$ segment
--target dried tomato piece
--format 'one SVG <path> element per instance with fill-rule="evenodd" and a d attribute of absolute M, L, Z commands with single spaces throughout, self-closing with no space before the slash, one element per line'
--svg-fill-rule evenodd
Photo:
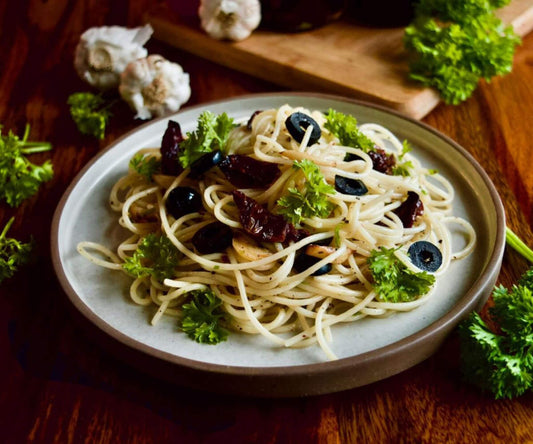
<path fill-rule="evenodd" d="M 392 175 L 392 170 L 396 163 L 395 158 L 393 154 L 387 154 L 385 150 L 376 146 L 375 146 L 373 151 L 369 151 L 368 154 L 371 159 L 373 163 L 373 169 L 377 171 L 382 173 Z"/>
<path fill-rule="evenodd" d="M 424 210 L 423 204 L 418 195 L 418 194 L 409 190 L 407 198 L 400 206 L 393 211 L 399 217 L 403 224 L 404 228 L 411 228 L 413 225 L 417 217 L 423 214 Z"/>
<path fill-rule="evenodd" d="M 229 155 L 223 160 L 218 165 L 228 180 L 237 188 L 266 188 L 276 180 L 282 174 L 277 164 L 261 161 L 245 155 Z"/>
<path fill-rule="evenodd" d="M 288 226 L 286 240 L 287 241 L 292 241 L 297 242 L 308 236 L 309 236 L 309 232 L 306 230 L 302 229 L 298 229 L 292 224 L 287 222 Z"/>
<path fill-rule="evenodd" d="M 379 172 L 386 174 L 392 175 L 392 170 L 396 163 L 396 160 L 393 154 L 389 154 L 384 150 L 376 145 L 375 145 L 373 150 L 367 152 L 372 161 L 373 165 L 373 169 Z M 361 156 L 351 153 L 347 153 L 344 160 L 347 161 L 362 160 Z"/>
<path fill-rule="evenodd" d="M 309 234 L 304 230 L 298 230 L 291 224 L 285 220 L 283 216 L 273 214 L 267 209 L 254 200 L 238 190 L 234 190 L 233 193 L 234 200 L 239 210 L 239 218 L 244 230 L 253 237 L 259 241 L 280 242 L 297 241 Z"/>
<path fill-rule="evenodd" d="M 163 174 L 172 175 L 177 175 L 184 170 L 178 160 L 179 144 L 184 140 L 179 123 L 169 119 L 167 127 L 163 136 L 160 150 L 161 152 L 161 169 Z"/>

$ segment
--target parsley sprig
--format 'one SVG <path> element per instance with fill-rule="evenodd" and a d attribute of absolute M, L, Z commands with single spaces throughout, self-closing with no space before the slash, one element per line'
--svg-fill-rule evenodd
<path fill-rule="evenodd" d="M 29 262 L 31 251 L 33 246 L 32 243 L 23 243 L 13 238 L 8 238 L 7 233 L 15 220 L 13 216 L 7 223 L 0 234 L 0 284 L 4 279 L 11 278 L 20 266 Z"/>
<path fill-rule="evenodd" d="M 374 282 L 374 288 L 380 300 L 388 302 L 408 302 L 414 300 L 428 292 L 435 281 L 435 277 L 433 275 L 423 271 L 419 272 L 413 272 L 405 266 L 395 254 L 396 249 L 380 247 L 380 249 L 372 251 L 368 259 L 368 263 Z"/>
<path fill-rule="evenodd" d="M 187 168 L 192 163 L 206 153 L 219 149 L 224 152 L 231 130 L 235 127 L 234 120 L 225 113 L 216 115 L 209 111 L 205 111 L 198 117 L 197 128 L 194 132 L 188 132 L 184 141 L 180 143 L 180 147 L 178 157 L 183 168 Z"/>
<path fill-rule="evenodd" d="M 164 282 L 164 279 L 172 277 L 181 256 L 179 251 L 166 236 L 150 233 L 141 240 L 132 256 L 126 259 L 123 265 L 124 270 L 134 277 L 152 276 L 160 282 Z"/>
<path fill-rule="evenodd" d="M 162 162 L 155 157 L 151 155 L 145 155 L 141 153 L 137 153 L 130 161 L 129 166 L 139 174 L 145 177 L 149 181 L 151 181 L 153 174 L 159 170 Z"/>
<path fill-rule="evenodd" d="M 375 149 L 375 143 L 358 129 L 356 118 L 351 115 L 342 113 L 331 109 L 329 109 L 326 115 L 325 114 L 326 120 L 324 127 L 339 139 L 341 145 L 360 149 L 366 153 Z"/>
<path fill-rule="evenodd" d="M 293 162 L 293 168 L 303 172 L 305 179 L 304 186 L 300 189 L 293 187 L 288 188 L 288 194 L 280 198 L 277 202 L 279 208 L 278 213 L 284 215 L 291 223 L 299 223 L 303 219 L 315 216 L 323 218 L 328 216 L 334 208 L 334 204 L 328 199 L 328 194 L 335 194 L 335 189 L 326 182 L 318 166 L 313 162 L 307 159 Z"/>
<path fill-rule="evenodd" d="M 70 106 L 70 113 L 79 131 L 83 134 L 90 135 L 102 140 L 105 136 L 105 129 L 111 115 L 110 108 L 115 102 L 107 102 L 101 94 L 95 94 L 88 92 L 78 92 L 70 95 L 66 103 Z"/>
<path fill-rule="evenodd" d="M 25 156 L 34 153 L 47 151 L 51 149 L 51 144 L 47 142 L 28 142 L 30 129 L 29 125 L 26 125 L 24 135 L 21 139 L 10 131 L 7 135 L 2 135 L 0 125 L 0 199 L 4 200 L 12 207 L 16 207 L 20 205 L 22 201 L 36 193 L 42 183 L 50 180 L 53 176 L 53 168 L 49 159 L 39 166 L 32 163 Z"/>
<path fill-rule="evenodd" d="M 473 313 L 464 321 L 460 324 L 459 331 L 461 342 L 461 359 L 462 369 L 465 380 L 478 386 L 483 390 L 491 392 L 497 398 L 511 398 L 520 395 L 533 388 L 533 268 L 530 268 L 510 290 L 500 285 L 494 289 L 492 296 L 495 305 L 489 309 L 491 319 L 499 326 L 500 332 L 493 331 L 481 317 L 478 313 Z"/>
<path fill-rule="evenodd" d="M 405 139 L 402 144 L 402 151 L 398 156 L 398 160 L 392 168 L 392 175 L 398 175 L 406 177 L 410 176 L 411 171 L 414 167 L 412 161 L 404 159 L 405 155 L 412 150 L 410 143 Z"/>
<path fill-rule="evenodd" d="M 404 44 L 410 55 L 410 78 L 437 89 L 446 103 L 457 104 L 467 99 L 473 92 L 482 78 L 488 81 L 495 76 L 511 72 L 515 48 L 520 43 L 520 39 L 514 32 L 511 26 L 504 25 L 500 19 L 494 15 L 493 9 L 506 5 L 510 0 L 474 0 L 467 2 L 460 0 L 421 0 L 417 5 L 414 21 L 405 29 Z"/>
<path fill-rule="evenodd" d="M 196 290 L 188 293 L 189 301 L 182 306 L 182 318 L 180 322 L 180 327 L 189 337 L 197 342 L 212 345 L 217 344 L 227 339 L 228 333 L 222 326 L 225 316 L 225 312 L 221 309 L 222 301 L 210 290 Z"/>

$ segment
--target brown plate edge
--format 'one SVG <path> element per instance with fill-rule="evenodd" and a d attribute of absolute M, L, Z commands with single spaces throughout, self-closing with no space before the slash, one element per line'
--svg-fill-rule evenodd
<path fill-rule="evenodd" d="M 343 102 L 375 109 L 399 117 L 417 125 L 443 139 L 461 154 L 473 165 L 488 189 L 497 214 L 496 242 L 486 268 L 470 289 L 447 314 L 423 329 L 395 343 L 355 356 L 333 361 L 293 366 L 263 367 L 230 366 L 203 362 L 180 357 L 154 348 L 128 337 L 102 320 L 83 303 L 70 285 L 61 266 L 58 244 L 59 221 L 66 202 L 76 184 L 90 167 L 104 154 L 133 133 L 167 116 L 152 120 L 125 134 L 96 155 L 76 176 L 64 193 L 54 213 L 51 228 L 51 252 L 53 265 L 58 279 L 71 304 L 86 321 L 84 326 L 93 332 L 91 336 L 106 349 L 142 371 L 177 384 L 205 391 L 227 394 L 271 398 L 315 395 L 339 391 L 366 385 L 402 372 L 431 356 L 457 324 L 472 311 L 480 308 L 486 301 L 498 277 L 505 246 L 505 214 L 503 205 L 494 185 L 487 174 L 471 154 L 447 136 L 426 124 L 389 108 L 359 100 L 329 94 L 306 92 L 276 92 L 244 95 L 213 101 L 185 108 L 181 110 L 203 109 L 214 104 L 236 100 L 270 97 L 314 97 Z M 94 327 L 104 333 L 94 336 Z"/>

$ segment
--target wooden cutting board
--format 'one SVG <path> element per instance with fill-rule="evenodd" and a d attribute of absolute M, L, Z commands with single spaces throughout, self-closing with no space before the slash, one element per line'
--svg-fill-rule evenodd
<path fill-rule="evenodd" d="M 249 38 L 239 42 L 217 41 L 206 35 L 200 27 L 197 19 L 180 17 L 164 6 L 147 13 L 145 19 L 153 26 L 155 38 L 181 49 L 226 66 L 295 90 L 328 92 L 371 101 L 400 111 L 414 118 L 421 118 L 431 111 L 439 102 L 439 96 L 431 89 L 421 87 L 407 79 L 408 67 L 402 41 L 403 28 L 383 29 L 361 27 L 347 21 L 337 21 L 318 29 L 301 33 L 289 34 L 256 30 Z M 512 24 L 517 34 L 522 36 L 533 30 L 533 0 L 513 0 L 509 5 L 498 11 L 500 18 L 506 23 Z"/>

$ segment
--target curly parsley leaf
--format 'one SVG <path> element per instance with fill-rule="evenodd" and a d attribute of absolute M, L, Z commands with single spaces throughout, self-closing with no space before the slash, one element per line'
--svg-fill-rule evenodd
<path fill-rule="evenodd" d="M 489 310 L 491 318 L 499 327 L 502 332 L 494 332 L 477 313 L 473 313 L 459 325 L 459 331 L 461 342 L 461 363 L 463 374 L 466 380 L 486 391 L 490 392 L 497 398 L 511 398 L 520 395 L 533 388 L 533 268 L 530 268 L 510 291 L 501 285 L 495 288 L 492 295 L 494 304 Z"/>
<path fill-rule="evenodd" d="M 138 153 L 131 159 L 129 164 L 131 168 L 141 175 L 147 178 L 147 180 L 152 181 L 153 174 L 159 170 L 161 166 L 161 161 L 153 156 L 149 155 L 143 155 L 142 153 Z"/>
<path fill-rule="evenodd" d="M 407 177 L 411 175 L 411 170 L 413 169 L 413 165 L 411 161 L 403 161 L 405 162 L 395 164 L 392 168 L 392 174 L 395 175 L 400 176 Z"/>
<path fill-rule="evenodd" d="M 446 103 L 457 104 L 467 99 L 473 92 L 482 78 L 488 81 L 495 76 L 511 72 L 515 48 L 520 43 L 520 39 L 514 32 L 511 26 L 506 26 L 493 14 L 493 9 L 501 6 L 508 1 L 475 0 L 468 2 L 454 0 L 450 2 L 442 0 L 424 0 L 418 3 L 414 21 L 405 29 L 404 45 L 410 54 L 410 78 L 437 89 Z"/>
<path fill-rule="evenodd" d="M 324 127 L 339 139 L 341 145 L 351 147 L 358 148 L 362 150 L 366 153 L 373 150 L 375 146 L 374 142 L 359 130 L 357 126 L 357 121 L 355 117 L 330 109 L 329 109 L 326 115 L 326 120 Z"/>
<path fill-rule="evenodd" d="M 519 287 L 520 286 L 524 286 L 530 289 L 531 290 L 533 290 L 533 268 L 530 268 L 529 270 L 524 273 L 518 282 Z"/>
<path fill-rule="evenodd" d="M 490 309 L 491 314 L 497 320 L 502 332 L 510 333 L 508 340 L 512 349 L 521 348 L 523 344 L 533 348 L 533 296 L 532 291 L 533 287 L 529 287 L 519 284 L 512 287 L 511 291 L 500 285 L 494 289 L 493 296 L 496 305 Z M 523 282 L 528 283 L 525 279 Z M 533 360 L 533 353 L 531 356 Z"/>
<path fill-rule="evenodd" d="M 284 215 L 291 223 L 298 223 L 304 218 L 309 218 L 315 216 L 323 218 L 328 216 L 334 208 L 334 204 L 328 199 L 328 194 L 335 194 L 335 189 L 326 182 L 318 166 L 310 160 L 304 159 L 305 160 L 293 162 L 293 168 L 302 170 L 305 177 L 305 182 L 302 190 L 292 187 L 288 189 L 289 194 L 282 197 L 277 201 L 278 207 L 278 213 Z"/>
<path fill-rule="evenodd" d="M 461 350 L 461 364 L 465 380 L 478 386 L 482 389 L 492 392 L 496 398 L 511 398 L 525 393 L 531 386 L 531 377 L 533 370 L 532 360 L 523 354 L 512 354 L 507 351 L 505 336 L 494 334 L 476 312 L 460 324 Z"/>
<path fill-rule="evenodd" d="M 12 277 L 20 266 L 29 262 L 32 248 L 33 247 L 32 243 L 23 243 L 15 239 L 7 237 L 7 233 L 14 221 L 13 216 L 7 223 L 0 235 L 0 283 L 5 279 Z"/>
<path fill-rule="evenodd" d="M 181 254 L 178 250 L 166 236 L 150 233 L 141 240 L 132 256 L 126 259 L 123 265 L 124 270 L 134 277 L 152 276 L 160 282 L 167 278 L 173 277 L 175 268 L 178 264 Z"/>
<path fill-rule="evenodd" d="M 399 154 L 397 163 L 392 167 L 392 175 L 398 175 L 406 177 L 410 176 L 411 171 L 414 167 L 411 161 L 407 160 L 403 160 L 405 155 L 413 149 L 407 140 L 404 140 L 402 144 L 402 152 Z"/>
<path fill-rule="evenodd" d="M 70 106 L 70 113 L 79 131 L 83 134 L 90 135 L 100 139 L 105 138 L 105 129 L 111 115 L 109 108 L 112 104 L 107 102 L 100 94 L 95 94 L 88 92 L 71 93 L 66 103 Z"/>
<path fill-rule="evenodd" d="M 409 269 L 396 257 L 394 248 L 389 249 L 382 247 L 378 250 L 373 250 L 367 262 L 373 278 L 374 284 L 374 288 L 380 299 L 387 302 L 406 302 L 414 300 L 428 292 L 435 281 L 435 277 L 433 275 L 423 271 L 419 272 L 414 272 Z"/>
<path fill-rule="evenodd" d="M 510 3 L 510 0 L 423 0 L 416 5 L 416 15 L 421 15 L 432 16 L 437 15 L 443 21 L 449 21 L 462 23 L 469 18 L 492 13 L 493 10 L 500 8 Z"/>
<path fill-rule="evenodd" d="M 222 301 L 210 290 L 196 290 L 188 293 L 189 301 L 182 306 L 183 316 L 180 322 L 181 329 L 192 339 L 200 343 L 214 345 L 226 340 L 229 333 L 221 325 L 225 317 L 225 312 L 221 309 Z"/>
<path fill-rule="evenodd" d="M 20 205 L 22 201 L 36 193 L 42 183 L 50 180 L 53 176 L 53 168 L 49 159 L 39 166 L 32 163 L 24 156 L 28 154 L 51 150 L 51 144 L 46 142 L 28 142 L 29 132 L 29 125 L 26 125 L 25 133 L 21 139 L 10 131 L 7 136 L 1 134 L 1 125 L 0 128 L 0 199 L 4 200 L 12 207 L 16 207 Z"/>
<path fill-rule="evenodd" d="M 205 111 L 199 116 L 196 131 L 187 133 L 187 137 L 180 144 L 179 160 L 184 169 L 192 163 L 206 153 L 214 151 L 218 149 L 224 152 L 231 130 L 235 127 L 234 120 L 224 113 L 217 116 L 209 111 Z"/>

